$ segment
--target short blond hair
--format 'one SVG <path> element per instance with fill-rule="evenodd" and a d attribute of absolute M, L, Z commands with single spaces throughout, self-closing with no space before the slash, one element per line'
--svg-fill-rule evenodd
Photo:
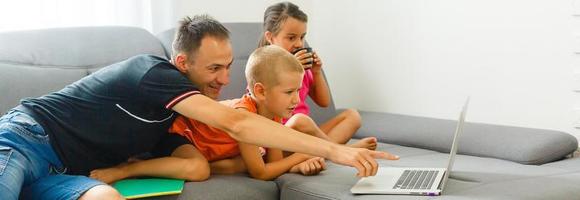
<path fill-rule="evenodd" d="M 248 85 L 248 89 L 253 93 L 253 86 L 257 83 L 261 83 L 267 86 L 274 86 L 280 83 L 280 73 L 297 72 L 303 74 L 304 70 L 302 66 L 296 58 L 286 50 L 275 45 L 268 45 L 257 49 L 250 55 L 245 70 L 245 74 Z"/>

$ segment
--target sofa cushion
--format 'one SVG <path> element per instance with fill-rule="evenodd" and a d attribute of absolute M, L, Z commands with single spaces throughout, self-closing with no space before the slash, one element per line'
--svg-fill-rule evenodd
<path fill-rule="evenodd" d="M 531 165 L 524 165 L 510 161 L 465 155 L 457 155 L 450 177 L 443 196 L 434 197 L 403 195 L 355 195 L 350 193 L 350 188 L 359 180 L 355 175 L 356 171 L 352 168 L 338 165 L 327 161 L 327 169 L 317 176 L 305 176 L 294 174 L 286 174 L 277 179 L 281 199 L 391 199 L 530 199 L 568 199 L 573 195 L 578 195 L 580 191 L 580 179 L 575 174 L 570 177 L 565 177 L 570 171 L 562 169 Z M 448 162 L 449 154 L 423 149 L 383 143 L 379 143 L 378 149 L 401 155 L 400 161 L 378 160 L 380 167 L 446 167 Z M 544 186 L 543 181 L 552 185 Z"/>
<path fill-rule="evenodd" d="M 555 162 L 548 163 L 541 166 L 556 168 L 565 169 L 572 171 L 579 172 L 580 172 L 580 157 L 575 157 L 573 158 L 567 159 Z"/>
<path fill-rule="evenodd" d="M 578 149 L 578 143 L 575 137 L 569 134 L 558 131 L 506 126 L 472 123 L 466 123 L 460 139 L 458 153 L 463 154 L 504 159 L 524 164 L 542 164 L 560 159 Z M 369 112 L 360 112 L 364 123 L 356 136 L 361 137 L 376 136 L 380 141 L 388 143 L 435 150 L 442 152 L 449 152 L 457 122 L 452 120 L 447 120 L 387 113 Z"/>
<path fill-rule="evenodd" d="M 51 67 L 55 66 L 66 67 L 81 67 L 88 68 L 104 66 L 121 61 L 138 54 L 150 54 L 164 56 L 164 50 L 159 41 L 151 34 L 145 30 L 140 28 L 126 27 L 76 27 L 74 28 L 58 28 L 33 31 L 26 31 L 6 32 L 0 34 L 0 62 L 7 63 L 12 63 Z"/>
<path fill-rule="evenodd" d="M 28 97 L 36 97 L 59 90 L 71 83 L 107 65 L 121 61 L 138 54 L 151 54 L 163 56 L 164 50 L 158 39 L 144 29 L 129 27 L 77 27 L 73 28 L 60 28 L 40 30 L 7 32 L 0 33 L 0 79 L 4 84 L 0 84 L 0 91 L 4 94 L 0 96 L 0 112 L 4 112 L 18 104 L 20 99 Z"/>
<path fill-rule="evenodd" d="M 212 175 L 209 180 L 202 182 L 186 182 L 183 192 L 179 195 L 152 197 L 147 199 L 153 199 L 168 200 L 173 199 L 186 200 L 199 200 L 222 199 L 247 199 L 266 200 L 270 199 L 274 200 L 279 198 L 278 186 L 272 181 L 263 181 L 250 178 L 244 174 L 240 174 L 236 175 L 230 175 L 226 176 L 222 175 Z"/>
<path fill-rule="evenodd" d="M 455 191 L 448 191 L 453 194 L 449 196 L 458 198 L 449 198 L 450 199 L 496 199 L 500 200 L 507 199 L 519 199 L 523 200 L 536 199 L 562 200 L 577 199 L 580 195 L 580 173 L 566 173 L 562 174 L 541 176 L 523 176 L 521 177 L 499 182 L 491 182 L 486 184 L 482 184 L 475 187 L 465 188 Z M 447 196 L 441 196 L 441 199 L 448 199 Z M 453 187 L 451 184 L 449 188 Z"/>
<path fill-rule="evenodd" d="M 56 91 L 61 89 L 65 86 L 84 77 L 88 72 L 84 69 L 56 68 L 40 68 L 36 66 L 25 65 L 4 63 L 0 63 L 0 69 L 3 73 L 0 73 L 0 80 L 2 80 L 2 84 L 0 84 L 0 90 L 2 94 L 0 97 L 0 113 L 3 113 L 18 105 L 21 99 L 27 97 L 37 97 L 46 94 L 51 91 Z M 26 79 L 22 77 L 26 75 Z"/>

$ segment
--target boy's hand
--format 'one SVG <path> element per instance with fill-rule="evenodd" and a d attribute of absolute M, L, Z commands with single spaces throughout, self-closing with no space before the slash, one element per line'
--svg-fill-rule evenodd
<path fill-rule="evenodd" d="M 105 183 L 110 184 L 122 179 L 126 178 L 127 176 L 124 170 L 120 167 L 110 167 L 112 168 L 107 168 L 92 170 L 90 173 L 90 178 L 92 178 L 101 181 Z"/>
<path fill-rule="evenodd" d="M 307 176 L 319 174 L 322 171 L 326 169 L 326 166 L 324 158 L 318 157 L 314 157 L 300 163 L 292 167 L 289 171 L 289 172 L 294 173 L 300 173 Z"/>
<path fill-rule="evenodd" d="M 378 165 L 375 159 L 379 159 L 398 160 L 399 157 L 386 152 L 376 151 L 366 149 L 362 148 L 354 148 L 345 146 L 337 145 L 332 145 L 329 154 L 328 158 L 332 161 L 338 164 L 355 167 L 358 171 L 357 176 L 362 177 L 372 176 L 376 175 L 378 169 Z"/>

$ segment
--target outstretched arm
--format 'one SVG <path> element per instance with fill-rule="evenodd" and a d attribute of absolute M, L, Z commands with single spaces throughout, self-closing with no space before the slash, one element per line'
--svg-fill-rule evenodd
<path fill-rule="evenodd" d="M 308 154 L 326 158 L 338 164 L 346 165 L 354 167 L 358 170 L 358 175 L 363 177 L 368 176 L 375 175 L 378 169 L 378 165 L 375 158 L 388 159 L 398 159 L 398 157 L 385 152 L 372 151 L 367 149 L 347 147 L 332 143 L 306 134 L 300 133 L 263 117 L 244 111 L 236 110 L 220 104 L 209 98 L 202 95 L 193 95 L 181 101 L 174 106 L 172 109 L 189 118 L 197 120 L 209 125 L 225 131 L 233 138 L 243 143 L 247 143 L 267 147 Z"/>
<path fill-rule="evenodd" d="M 293 166 L 298 164 L 312 157 L 304 154 L 296 153 L 288 157 L 280 159 L 273 159 L 276 161 L 265 163 L 263 159 L 259 149 L 257 146 L 243 143 L 239 143 L 239 146 L 242 157 L 247 167 L 248 172 L 251 177 L 262 180 L 270 180 L 274 179 L 283 174 L 289 171 Z M 282 152 L 278 150 L 273 149 L 267 153 L 270 154 L 275 154 L 280 155 L 278 157 L 282 157 Z M 272 158 L 269 158 L 270 161 Z M 267 157 L 271 157 L 270 155 Z"/>
<path fill-rule="evenodd" d="M 114 167 L 94 170 L 90 172 L 90 177 L 104 182 L 110 184 L 119 180 L 132 177 L 143 176 L 148 176 L 169 178 L 182 179 L 189 181 L 202 181 L 209 178 L 209 166 L 207 161 L 201 153 L 195 149 L 194 145 L 188 144 L 179 146 L 172 154 L 171 157 L 165 157 L 147 160 L 125 163 Z"/>

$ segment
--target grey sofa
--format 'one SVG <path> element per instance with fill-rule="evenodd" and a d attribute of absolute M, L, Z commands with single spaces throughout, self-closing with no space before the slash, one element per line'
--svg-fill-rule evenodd
<path fill-rule="evenodd" d="M 329 168 L 317 176 L 303 176 L 295 174 L 286 174 L 273 181 L 261 181 L 249 178 L 243 174 L 228 176 L 213 176 L 206 182 L 189 182 L 181 195 L 157 197 L 152 199 L 580 199 L 580 158 L 570 158 L 570 154 L 578 148 L 577 140 L 569 134 L 556 131 L 473 123 L 467 123 L 460 141 L 459 150 L 448 186 L 442 196 L 434 197 L 391 195 L 351 195 L 349 189 L 357 180 L 354 169 L 329 163 Z M 82 27 L 0 33 L 0 113 L 17 105 L 20 98 L 38 96 L 60 89 L 64 86 L 105 66 L 138 54 L 170 55 L 170 45 L 173 35 L 173 29 L 155 36 L 142 29 L 126 27 Z M 382 166 L 410 166 L 443 167 L 447 161 L 455 121 L 375 112 L 362 112 L 363 126 L 355 137 L 376 136 L 381 143 L 378 148 L 401 156 L 399 161 L 379 161 Z M 231 74 L 231 84 L 225 88 L 223 99 L 239 97 L 244 92 L 245 82 L 242 71 L 248 56 L 256 46 L 261 29 L 259 23 L 226 23 L 232 34 L 232 42 L 235 58 Z M 335 114 L 334 105 L 324 109 L 313 106 L 313 117 L 320 122 Z"/>

